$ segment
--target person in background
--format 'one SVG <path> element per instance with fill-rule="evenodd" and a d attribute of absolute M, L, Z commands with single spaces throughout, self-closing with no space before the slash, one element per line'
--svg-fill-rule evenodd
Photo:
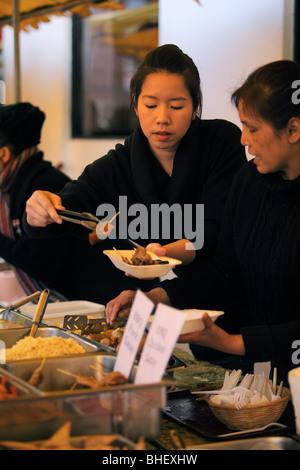
<path fill-rule="evenodd" d="M 26 102 L 0 107 L 0 256 L 12 266 L 18 281 L 25 294 L 29 295 L 41 289 L 45 288 L 47 283 L 55 285 L 52 276 L 57 268 L 52 262 L 49 266 L 48 252 L 56 249 L 58 244 L 43 242 L 43 246 L 35 243 L 27 237 L 22 228 L 22 217 L 27 199 L 37 186 L 55 190 L 61 189 L 69 180 L 67 176 L 53 167 L 50 163 L 43 160 L 43 153 L 38 149 L 41 133 L 45 118 L 45 114 L 38 107 Z M 51 298 L 60 299 L 65 298 L 58 292 L 52 292 Z"/>
<path fill-rule="evenodd" d="M 236 334 L 231 334 L 212 322 L 206 313 L 204 320 L 206 329 L 181 336 L 180 341 L 190 343 L 195 356 L 200 355 L 204 347 L 224 352 L 236 358 L 235 364 L 245 372 L 255 362 L 271 361 L 272 365 L 278 369 L 278 376 L 286 381 L 288 371 L 297 364 L 299 353 L 297 346 L 300 336 L 300 113 L 299 90 L 295 89 L 300 79 L 300 64 L 284 60 L 270 63 L 254 71 L 240 88 L 235 91 L 232 98 L 237 107 L 242 125 L 242 143 L 253 157 L 237 174 L 231 188 L 226 206 L 214 262 L 209 263 L 194 277 L 187 276 L 164 282 L 147 294 L 155 303 L 160 302 L 180 308 L 200 307 L 204 304 L 214 306 L 217 300 L 219 309 L 225 306 L 229 299 L 235 299 L 238 293 L 243 292 L 250 305 L 251 321 Z M 113 321 L 122 305 L 128 304 L 134 297 L 134 292 L 125 292 L 108 304 L 106 315 Z M 128 315 L 128 311 L 124 310 L 123 315 Z M 229 315 L 225 308 L 225 316 Z"/>
<path fill-rule="evenodd" d="M 116 233 L 120 227 L 123 214 L 119 204 L 119 196 L 126 197 L 128 211 L 127 218 L 128 226 L 120 228 L 125 231 L 134 219 L 129 212 L 140 203 L 148 212 L 141 224 L 149 228 L 145 237 L 138 233 L 135 241 L 158 254 L 180 259 L 184 263 L 174 271 L 179 277 L 187 268 L 195 272 L 206 258 L 214 252 L 219 232 L 220 222 L 228 192 L 234 175 L 240 167 L 246 163 L 245 151 L 240 142 L 240 129 L 226 120 L 201 120 L 202 98 L 199 73 L 193 61 L 175 45 L 169 44 L 156 48 L 148 54 L 132 78 L 130 87 L 131 105 L 138 119 L 138 124 L 134 132 L 107 154 L 86 167 L 82 175 L 57 194 L 40 191 L 35 192 L 27 202 L 25 227 L 28 234 L 33 237 L 56 236 L 70 229 L 57 213 L 56 209 L 65 209 L 96 214 L 98 206 L 109 202 L 120 215 L 116 220 Z M 154 228 L 151 219 L 151 212 L 154 206 L 165 204 L 169 208 L 177 204 L 183 209 L 188 204 L 195 211 L 197 205 L 204 204 L 204 246 L 196 249 L 193 234 L 186 234 L 182 226 L 183 237 L 177 237 L 171 222 L 169 228 L 171 233 L 165 234 L 161 229 L 156 237 L 151 238 Z M 108 238 L 101 243 L 101 250 L 116 248 L 130 249 L 126 238 L 120 236 L 115 239 Z M 193 244 L 194 249 L 186 250 L 186 243 Z M 121 292 L 124 288 L 124 281 L 118 285 Z M 112 265 L 115 275 L 119 272 Z M 143 280 L 142 289 L 147 288 Z M 190 222 L 196 222 L 192 215 Z"/>
<path fill-rule="evenodd" d="M 48 288 L 51 292 L 50 301 L 69 300 L 87 300 L 95 302 L 100 302 L 107 299 L 105 292 L 109 296 L 120 291 L 106 285 L 106 273 L 99 267 L 102 261 L 102 254 L 96 246 L 91 246 L 88 239 L 88 230 L 83 230 L 80 238 L 67 234 L 55 239 L 44 239 L 34 240 L 25 233 L 22 220 L 27 200 L 36 189 L 58 192 L 70 181 L 69 177 L 46 161 L 42 152 L 38 147 L 45 118 L 44 112 L 30 103 L 25 102 L 0 107 L 0 255 L 12 268 L 21 287 L 26 295 Z M 136 285 L 132 280 L 126 279 L 124 285 Z"/>

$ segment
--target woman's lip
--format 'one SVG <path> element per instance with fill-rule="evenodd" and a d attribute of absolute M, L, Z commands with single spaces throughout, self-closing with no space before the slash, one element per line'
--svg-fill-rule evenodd
<path fill-rule="evenodd" d="M 171 135 L 170 133 L 166 132 L 155 132 L 154 134 L 159 141 L 164 141 L 168 139 Z"/>

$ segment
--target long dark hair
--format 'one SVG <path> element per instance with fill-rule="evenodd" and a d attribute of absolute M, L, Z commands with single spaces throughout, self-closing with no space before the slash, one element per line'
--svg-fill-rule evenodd
<path fill-rule="evenodd" d="M 200 76 L 197 68 L 192 59 L 184 53 L 176 45 L 170 44 L 166 44 L 155 49 L 147 55 L 131 79 L 130 90 L 130 102 L 133 109 L 136 108 L 138 99 L 145 79 L 150 73 L 157 73 L 162 71 L 173 74 L 177 74 L 183 76 L 186 86 L 190 93 L 193 103 L 194 110 L 198 109 L 198 115 L 201 116 L 202 108 L 202 94 L 200 86 Z"/>
<path fill-rule="evenodd" d="M 259 68 L 249 75 L 245 83 L 232 94 L 232 100 L 237 108 L 241 98 L 247 111 L 256 113 L 262 118 L 270 123 L 275 130 L 281 130 L 285 128 L 292 117 L 300 117 L 300 105 L 292 98 L 295 91 L 293 87 L 294 82 L 300 79 L 300 68 L 299 64 L 293 61 L 285 60 L 280 60 L 265 65 Z"/>

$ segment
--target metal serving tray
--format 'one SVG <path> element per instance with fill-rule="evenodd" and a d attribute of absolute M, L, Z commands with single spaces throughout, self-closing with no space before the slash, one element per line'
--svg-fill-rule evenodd
<path fill-rule="evenodd" d="M 5 312 L 2 316 L 0 311 L 0 331 L 8 329 L 22 328 L 31 328 L 32 324 L 32 319 L 31 319 L 24 315 L 18 312 L 12 310 L 12 311 Z M 16 325 L 14 326 L 10 326 L 6 327 L 5 322 L 10 322 L 14 324 Z M 4 325 L 2 327 L 1 323 L 3 319 L 4 321 Z"/>
<path fill-rule="evenodd" d="M 100 362 L 108 373 L 113 369 L 116 358 L 105 354 L 98 353 L 79 357 L 50 358 L 45 361 L 44 379 L 41 385 L 41 390 L 36 390 L 37 397 L 26 400 L 22 399 L 11 402 L 0 403 L 0 440 L 35 440 L 48 438 L 61 425 L 67 421 L 71 421 L 72 427 L 72 435 L 77 436 L 85 434 L 108 434 L 117 433 L 134 440 L 142 436 L 148 439 L 153 439 L 159 435 L 161 426 L 161 410 L 166 404 L 166 390 L 173 382 L 169 379 L 163 380 L 157 383 L 141 385 L 132 384 L 136 370 L 135 365 L 128 384 L 109 387 L 101 387 L 96 389 L 70 390 L 75 379 L 55 370 L 58 368 L 79 374 L 97 376 L 97 372 L 89 366 L 99 367 Z M 20 361 L 8 363 L 4 366 L 7 375 L 18 378 L 25 385 L 30 375 L 42 361 Z"/>
<path fill-rule="evenodd" d="M 104 350 L 99 343 L 97 343 L 91 340 L 69 332 L 57 327 L 40 327 L 37 331 L 35 337 L 50 337 L 55 336 L 65 338 L 65 339 L 70 338 L 80 344 L 88 353 L 102 351 Z M 10 348 L 19 341 L 20 338 L 26 333 L 30 331 L 30 328 L 15 328 L 17 329 L 0 330 L 0 341 L 4 341 L 6 349 Z"/>
<path fill-rule="evenodd" d="M 256 450 L 300 450 L 300 443 L 293 439 L 288 437 L 268 436 L 270 437 L 265 437 L 246 439 L 236 440 L 228 442 L 216 443 L 200 445 L 195 446 L 186 448 L 189 450 Z"/>

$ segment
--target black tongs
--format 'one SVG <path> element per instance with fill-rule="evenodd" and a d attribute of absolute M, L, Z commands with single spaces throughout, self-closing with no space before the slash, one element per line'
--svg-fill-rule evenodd
<path fill-rule="evenodd" d="M 95 230 L 100 221 L 97 217 L 91 214 L 86 212 L 78 213 L 73 211 L 56 209 L 57 214 L 58 214 L 63 220 L 81 225 L 93 231 Z"/>

